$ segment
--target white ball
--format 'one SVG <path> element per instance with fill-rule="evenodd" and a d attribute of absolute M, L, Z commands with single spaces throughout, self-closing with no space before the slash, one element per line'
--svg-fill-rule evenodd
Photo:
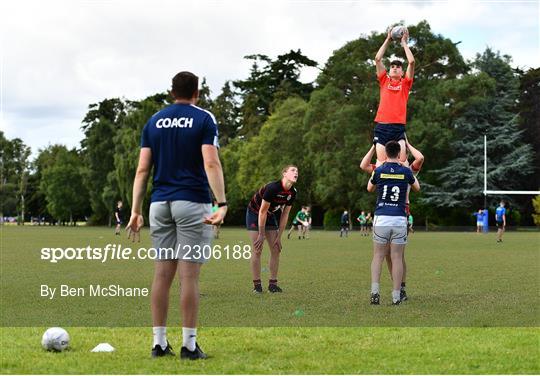
<path fill-rule="evenodd" d="M 398 25 L 394 27 L 393 27 L 391 32 L 391 36 L 393 40 L 400 40 L 403 36 L 404 33 L 406 29 L 404 26 Z"/>
<path fill-rule="evenodd" d="M 48 328 L 43 335 L 42 340 L 42 345 L 44 349 L 51 351 L 51 350 L 58 351 L 62 351 L 66 349 L 69 345 L 70 337 L 66 330 L 62 328 L 56 327 Z"/>

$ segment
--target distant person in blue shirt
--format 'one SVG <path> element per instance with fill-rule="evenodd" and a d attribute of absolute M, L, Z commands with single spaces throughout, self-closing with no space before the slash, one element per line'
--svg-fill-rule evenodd
<path fill-rule="evenodd" d="M 199 96 L 197 76 L 189 72 L 179 72 L 172 80 L 172 94 L 174 103 L 153 115 L 142 130 L 140 155 L 133 187 L 133 201 L 131 217 L 127 227 L 129 237 L 136 236 L 143 225 L 142 206 L 149 174 L 153 166 L 154 172 L 149 217 L 152 245 L 157 251 L 157 256 L 151 294 L 151 305 L 154 341 L 151 356 L 158 357 L 173 355 L 166 334 L 166 324 L 169 301 L 169 291 L 177 271 L 180 277 L 180 300 L 182 315 L 182 330 L 183 340 L 180 357 L 184 359 L 201 359 L 207 357 L 197 343 L 197 321 L 199 302 L 199 276 L 201 265 L 210 259 L 202 250 L 210 247 L 213 235 L 212 226 L 220 224 L 227 212 L 223 173 L 218 153 L 218 134 L 216 121 L 213 114 L 195 105 Z M 212 214 L 210 188 L 217 201 L 218 209 Z"/>
<path fill-rule="evenodd" d="M 505 230 L 506 222 L 506 215 L 505 202 L 501 201 L 499 206 L 496 210 L 495 217 L 496 224 L 498 229 L 497 232 L 497 242 L 499 243 L 503 242 L 502 237 Z"/>
<path fill-rule="evenodd" d="M 476 218 L 477 232 L 478 233 L 482 233 L 483 229 L 484 211 L 481 209 L 479 209 L 478 212 L 472 214 L 477 217 Z"/>
<path fill-rule="evenodd" d="M 370 192 L 377 191 L 377 198 L 373 228 L 373 236 L 374 252 L 371 267 L 371 304 L 379 305 L 380 299 L 380 279 L 382 264 L 386 255 L 390 252 L 392 263 L 392 281 L 393 285 L 392 296 L 392 304 L 397 305 L 401 303 L 401 285 L 403 274 L 403 254 L 407 240 L 407 214 L 406 210 L 407 194 L 409 186 L 415 191 L 420 191 L 420 186 L 411 169 L 402 165 L 398 160 L 402 146 L 396 141 L 389 141 L 385 146 L 387 157 L 385 163 L 375 169 L 366 189 Z"/>

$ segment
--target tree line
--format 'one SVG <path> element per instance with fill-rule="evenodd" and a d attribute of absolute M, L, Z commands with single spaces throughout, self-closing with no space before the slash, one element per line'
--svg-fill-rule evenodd
<path fill-rule="evenodd" d="M 201 83 L 199 105 L 213 112 L 219 124 L 220 153 L 224 169 L 229 210 L 226 224 L 242 224 L 247 203 L 257 188 L 280 177 L 280 167 L 292 163 L 299 167 L 298 206 L 308 204 L 313 207 L 314 225 L 337 225 L 341 211 L 372 211 L 376 198 L 365 190 L 368 177 L 358 169 L 359 162 L 371 145 L 379 93 L 373 58 L 386 35 L 372 32 L 348 43 L 334 52 L 322 67 L 298 50 L 292 50 L 274 58 L 261 54 L 245 56 L 253 63 L 246 79 L 225 82 L 218 95 L 213 97 L 205 79 Z M 483 197 L 483 138 L 488 135 L 488 187 L 492 190 L 535 190 L 539 189 L 540 143 L 540 68 L 525 71 L 511 67 L 511 57 L 488 48 L 467 62 L 458 50 L 458 43 L 433 32 L 426 20 L 409 26 L 411 47 L 416 63 L 414 82 L 408 103 L 407 138 L 425 155 L 425 163 L 419 179 L 423 187 L 422 192 L 411 196 L 411 209 L 417 221 L 445 225 L 466 225 L 473 222 L 472 212 L 485 207 L 493 207 L 501 198 L 510 202 L 510 224 L 533 224 L 531 196 Z M 30 149 L 19 139 L 8 140 L 0 131 L 1 216 L 12 215 L 27 219 L 32 216 L 63 222 L 86 219 L 93 224 L 109 224 L 116 201 L 121 199 L 130 207 L 132 184 L 138 158 L 141 130 L 151 115 L 173 101 L 170 95 L 163 91 L 139 101 L 111 97 L 90 105 L 81 125 L 84 135 L 80 148 L 69 149 L 62 145 L 52 145 L 38 151 L 36 159 L 30 161 Z M 320 73 L 313 83 L 300 82 L 300 71 L 306 67 L 319 67 Z M 404 57 L 402 48 L 395 42 L 387 51 L 387 64 L 391 57 Z M 149 205 L 150 184 L 145 205 Z"/>

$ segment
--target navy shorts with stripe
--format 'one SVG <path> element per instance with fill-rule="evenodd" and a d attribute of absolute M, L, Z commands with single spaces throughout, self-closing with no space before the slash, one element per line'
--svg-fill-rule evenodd
<path fill-rule="evenodd" d="M 373 144 L 375 145 L 378 143 L 384 146 L 387 142 L 392 141 L 399 141 L 406 138 L 405 135 L 405 124 L 393 124 L 377 123 L 375 127 L 374 134 Z"/>

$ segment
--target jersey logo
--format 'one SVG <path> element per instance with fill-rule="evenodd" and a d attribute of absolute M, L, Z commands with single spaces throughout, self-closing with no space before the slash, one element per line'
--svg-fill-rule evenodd
<path fill-rule="evenodd" d="M 396 91 L 401 91 L 402 87 L 401 83 L 400 83 L 397 85 L 392 85 L 390 82 L 387 87 L 389 90 Z"/>
<path fill-rule="evenodd" d="M 395 179 L 404 180 L 405 178 L 404 174 L 388 174 L 382 173 L 380 176 L 381 179 Z"/>
<path fill-rule="evenodd" d="M 288 195 L 287 197 L 287 201 L 289 201 L 291 199 L 292 195 Z"/>
<path fill-rule="evenodd" d="M 181 118 L 163 118 L 159 119 L 156 123 L 156 127 L 159 128 L 192 128 L 193 124 L 193 118 L 179 117 Z"/>

